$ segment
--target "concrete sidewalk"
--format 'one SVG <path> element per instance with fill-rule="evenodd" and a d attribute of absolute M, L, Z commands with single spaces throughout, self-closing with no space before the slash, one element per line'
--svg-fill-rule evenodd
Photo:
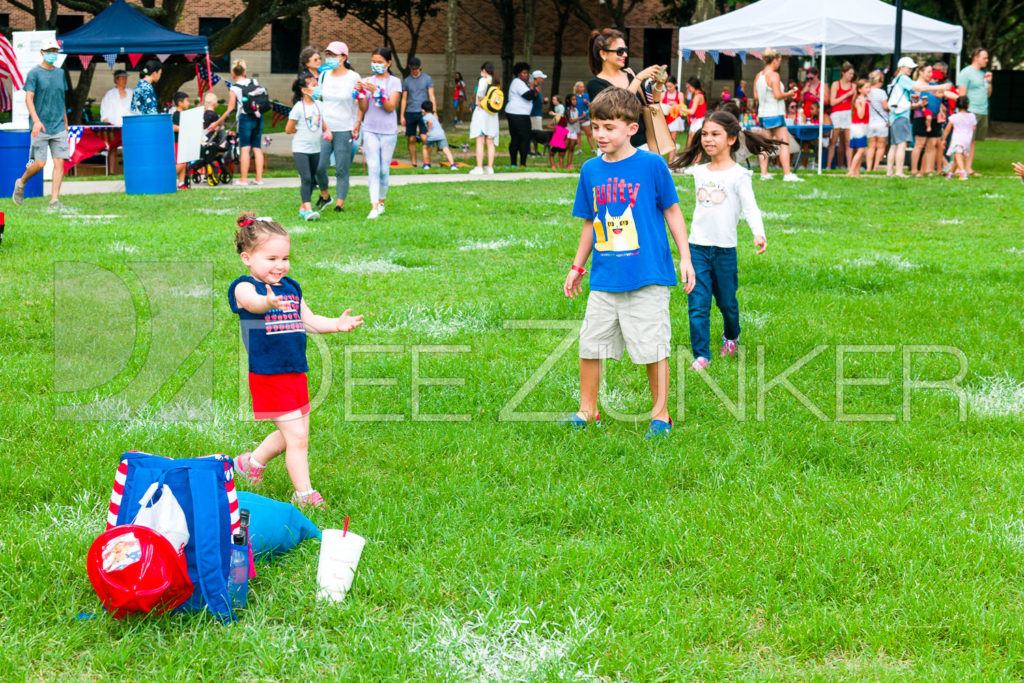
<path fill-rule="evenodd" d="M 567 174 L 529 171 L 500 173 L 480 175 L 470 175 L 468 170 L 454 172 L 450 171 L 415 175 L 392 175 L 390 179 L 390 187 L 421 184 L 443 183 L 505 181 L 567 179 L 578 180 L 578 173 Z M 125 194 L 125 181 L 67 181 L 62 184 L 60 196 L 112 193 Z M 285 178 L 277 177 L 264 179 L 264 186 L 244 186 L 220 185 L 213 187 L 198 185 L 192 188 L 198 190 L 227 189 L 241 191 L 247 191 L 268 188 L 298 188 L 301 182 L 297 176 Z M 350 186 L 366 187 L 368 179 L 366 175 L 350 177 Z M 48 181 L 44 186 L 44 196 L 49 196 L 50 185 Z M 334 187 L 335 181 L 332 173 L 329 184 Z"/>

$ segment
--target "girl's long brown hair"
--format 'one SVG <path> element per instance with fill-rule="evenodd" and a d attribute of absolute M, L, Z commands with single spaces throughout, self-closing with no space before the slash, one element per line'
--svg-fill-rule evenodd
<path fill-rule="evenodd" d="M 783 142 L 771 138 L 764 134 L 748 130 L 742 130 L 738 120 L 734 115 L 726 111 L 715 111 L 705 118 L 704 126 L 710 121 L 723 127 L 728 137 L 736 137 L 730 151 L 734 155 L 740 148 L 740 135 L 742 135 L 747 150 L 754 155 L 766 154 L 773 157 Z M 685 151 L 674 159 L 670 166 L 673 170 L 688 167 L 699 161 L 704 160 L 707 156 L 701 144 L 701 136 L 699 131 L 691 136 Z"/>

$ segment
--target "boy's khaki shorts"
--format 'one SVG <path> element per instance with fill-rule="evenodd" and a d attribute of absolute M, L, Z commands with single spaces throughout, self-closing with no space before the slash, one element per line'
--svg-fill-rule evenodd
<path fill-rule="evenodd" d="M 670 357 L 671 329 L 669 310 L 671 288 L 661 285 L 649 285 L 639 289 L 627 292 L 616 292 L 590 291 L 588 298 L 587 309 L 580 334 L 579 355 L 581 359 L 621 359 L 624 348 L 628 350 L 631 360 L 636 364 L 650 364 Z"/>

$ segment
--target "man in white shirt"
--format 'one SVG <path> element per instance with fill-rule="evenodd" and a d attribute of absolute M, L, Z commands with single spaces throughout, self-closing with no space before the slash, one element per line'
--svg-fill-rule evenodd
<path fill-rule="evenodd" d="M 107 91 L 101 100 L 100 109 L 100 120 L 115 126 L 121 126 L 123 116 L 129 114 L 133 90 L 127 87 L 127 73 L 123 70 L 114 71 L 114 79 L 115 87 Z"/>

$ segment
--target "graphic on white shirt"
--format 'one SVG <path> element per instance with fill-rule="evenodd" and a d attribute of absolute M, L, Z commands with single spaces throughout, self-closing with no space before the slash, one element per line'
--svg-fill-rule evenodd
<path fill-rule="evenodd" d="M 706 208 L 710 208 L 725 203 L 727 196 L 724 186 L 712 180 L 706 180 L 701 187 L 697 187 L 696 198 L 698 204 Z"/>

